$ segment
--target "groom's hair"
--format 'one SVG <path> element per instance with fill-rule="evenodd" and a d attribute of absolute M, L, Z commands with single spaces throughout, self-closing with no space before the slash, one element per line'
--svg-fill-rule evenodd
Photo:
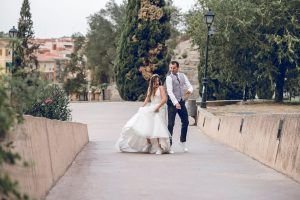
<path fill-rule="evenodd" d="M 176 61 L 171 61 L 171 64 L 173 65 L 177 64 L 176 65 L 179 69 L 179 63 Z"/>

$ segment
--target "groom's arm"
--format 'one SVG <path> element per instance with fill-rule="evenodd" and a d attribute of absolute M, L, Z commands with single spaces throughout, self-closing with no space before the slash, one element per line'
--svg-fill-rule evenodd
<path fill-rule="evenodd" d="M 185 74 L 183 74 L 185 82 L 185 84 L 189 93 L 192 93 L 193 92 L 193 88 L 191 84 Z"/>
<path fill-rule="evenodd" d="M 167 91 L 168 95 L 174 106 L 177 104 L 178 104 L 178 102 L 173 92 L 173 89 L 172 80 L 170 76 L 167 76 L 166 81 Z"/>

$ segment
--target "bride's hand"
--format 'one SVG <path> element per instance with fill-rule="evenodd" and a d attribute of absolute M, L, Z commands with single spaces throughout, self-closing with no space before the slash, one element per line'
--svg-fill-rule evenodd
<path fill-rule="evenodd" d="M 159 107 L 158 107 L 153 111 L 155 112 L 159 112 Z"/>

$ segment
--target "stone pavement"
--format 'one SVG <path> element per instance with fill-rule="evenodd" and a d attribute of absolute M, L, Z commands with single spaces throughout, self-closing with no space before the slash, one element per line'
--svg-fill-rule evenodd
<path fill-rule="evenodd" d="M 179 120 L 175 128 L 174 139 L 175 154 L 154 155 L 134 153 L 120 153 L 115 150 L 114 145 L 124 124 L 137 110 L 141 103 L 119 102 L 106 102 L 102 103 L 78 103 L 72 104 L 73 121 L 88 123 L 90 142 L 77 157 L 73 164 L 47 196 L 46 200 L 184 200 L 230 200 L 300 200 L 300 184 L 225 145 L 218 143 L 200 132 L 195 126 L 190 126 L 188 139 L 190 149 L 190 153 L 180 153 L 178 146 L 179 132 Z"/>

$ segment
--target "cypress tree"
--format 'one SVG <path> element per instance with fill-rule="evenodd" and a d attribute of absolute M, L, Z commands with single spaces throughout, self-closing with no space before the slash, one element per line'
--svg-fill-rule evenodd
<path fill-rule="evenodd" d="M 18 23 L 18 32 L 17 36 L 18 42 L 16 46 L 15 68 L 12 72 L 16 72 L 18 69 L 28 67 L 32 69 L 34 67 L 36 68 L 38 64 L 36 56 L 34 55 L 34 51 L 38 49 L 38 45 L 33 43 L 34 35 L 33 26 L 33 22 L 31 18 L 30 5 L 28 0 L 24 0 L 21 7 L 20 16 Z"/>
<path fill-rule="evenodd" d="M 145 95 L 147 88 L 147 80 L 155 73 L 163 77 L 168 72 L 168 64 L 170 60 L 165 42 L 170 36 L 170 9 L 164 0 L 129 0 L 126 9 L 126 18 L 125 22 L 119 43 L 116 61 L 115 69 L 117 86 L 122 99 L 134 101 L 141 98 Z"/>

